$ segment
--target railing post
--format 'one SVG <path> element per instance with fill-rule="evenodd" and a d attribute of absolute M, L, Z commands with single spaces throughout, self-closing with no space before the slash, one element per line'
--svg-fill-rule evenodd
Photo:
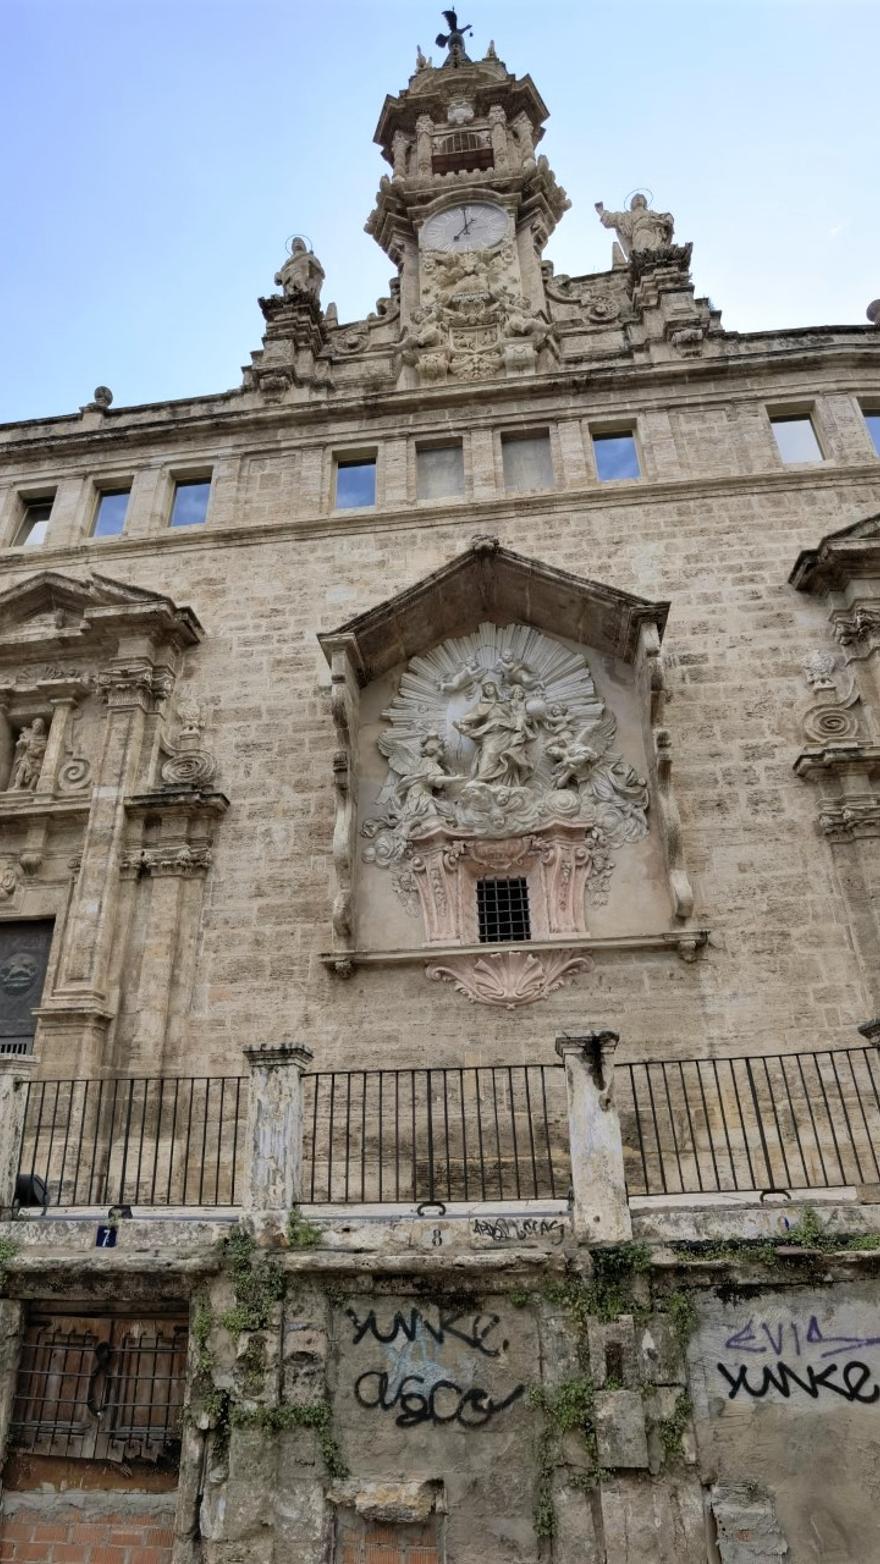
<path fill-rule="evenodd" d="M 579 1242 L 612 1242 L 630 1239 L 632 1231 L 626 1187 L 620 1122 L 613 1100 L 613 1057 L 619 1035 L 608 1030 L 579 1036 L 557 1038 L 556 1051 L 565 1068 L 568 1103 L 570 1148 L 573 1194 L 573 1227 Z"/>
<path fill-rule="evenodd" d="M 302 1099 L 302 1077 L 313 1057 L 311 1050 L 301 1045 L 281 1045 L 276 1047 L 246 1047 L 243 1051 L 250 1070 L 244 1199 L 245 1208 L 266 1210 L 290 1210 L 301 1199 L 303 1130 Z"/>
<path fill-rule="evenodd" d="M 26 1084 L 35 1064 L 33 1056 L 11 1055 L 0 1055 L 0 1213 L 10 1210 L 13 1204 L 20 1159 L 27 1095 Z"/>

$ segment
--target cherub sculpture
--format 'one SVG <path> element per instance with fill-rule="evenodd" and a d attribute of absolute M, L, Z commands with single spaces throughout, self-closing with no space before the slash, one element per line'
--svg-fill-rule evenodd
<path fill-rule="evenodd" d="M 630 764 L 610 749 L 616 735 L 616 718 L 608 712 L 601 718 L 575 732 L 562 725 L 546 747 L 545 754 L 554 762 L 553 775 L 555 789 L 575 787 L 583 801 L 592 800 L 598 822 L 606 829 L 611 844 L 642 839 L 647 830 L 646 813 L 648 802 L 647 784 Z"/>

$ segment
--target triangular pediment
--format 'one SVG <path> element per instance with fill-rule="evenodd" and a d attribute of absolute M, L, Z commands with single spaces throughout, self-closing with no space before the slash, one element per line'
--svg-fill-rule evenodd
<path fill-rule="evenodd" d="M 461 555 L 407 589 L 330 632 L 318 636 L 329 662 L 340 641 L 347 644 L 364 683 L 449 637 L 465 633 L 484 620 L 528 624 L 632 663 L 635 658 L 641 625 L 654 624 L 662 637 L 669 607 L 667 602 L 652 602 L 518 554 L 499 545 L 496 539 L 478 539 Z"/>
<path fill-rule="evenodd" d="M 201 626 L 190 608 L 177 606 L 170 598 L 95 573 L 79 578 L 52 571 L 42 571 L 0 593 L 0 648 L 18 647 L 34 642 L 47 645 L 82 641 L 102 632 L 118 631 L 125 625 L 145 624 L 162 631 L 182 645 L 193 644 L 201 639 Z"/>
<path fill-rule="evenodd" d="M 815 548 L 801 551 L 788 580 L 799 590 L 812 592 L 816 591 L 841 590 L 850 579 L 880 575 L 880 513 L 859 520 L 824 536 Z"/>

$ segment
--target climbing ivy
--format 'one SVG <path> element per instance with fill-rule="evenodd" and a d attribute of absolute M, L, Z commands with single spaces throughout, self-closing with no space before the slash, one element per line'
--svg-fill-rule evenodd
<path fill-rule="evenodd" d="M 224 1245 L 224 1260 L 230 1272 L 235 1294 L 235 1305 L 221 1316 L 220 1323 L 233 1334 L 264 1329 L 270 1324 L 273 1306 L 285 1297 L 286 1281 L 283 1269 L 276 1258 L 265 1255 L 257 1256 L 257 1246 L 253 1236 L 241 1228 L 236 1228 L 226 1239 Z"/>
<path fill-rule="evenodd" d="M 563 1442 L 567 1434 L 577 1433 L 583 1441 L 588 1470 L 578 1473 L 581 1485 L 591 1488 L 603 1478 L 598 1463 L 594 1413 L 595 1395 L 592 1379 L 585 1374 L 552 1388 L 534 1386 L 529 1395 L 530 1405 L 543 1414 L 543 1425 L 538 1439 L 537 1456 L 538 1471 L 533 1519 L 536 1535 L 541 1539 L 550 1539 L 556 1534 L 557 1522 L 553 1493 L 554 1474 L 563 1459 Z"/>
<path fill-rule="evenodd" d="M 683 1438 L 688 1426 L 693 1410 L 691 1399 L 686 1390 L 682 1390 L 678 1395 L 675 1406 L 669 1417 L 659 1420 L 657 1427 L 665 1458 L 667 1465 L 683 1457 Z"/>
<path fill-rule="evenodd" d="M 215 1385 L 215 1363 L 210 1348 L 210 1336 L 216 1322 L 232 1334 L 259 1333 L 270 1326 L 274 1306 L 285 1298 L 287 1278 L 277 1257 L 260 1253 L 254 1237 L 239 1226 L 224 1241 L 221 1260 L 233 1284 L 234 1304 L 216 1319 L 205 1296 L 199 1299 L 193 1312 L 192 1331 L 194 1346 L 194 1388 L 199 1414 L 212 1429 L 215 1457 L 225 1455 L 232 1428 L 260 1427 L 268 1431 L 299 1428 L 313 1431 L 329 1478 L 338 1481 L 349 1475 L 333 1430 L 332 1404 L 324 1397 L 302 1405 L 244 1407 L 237 1400 L 233 1391 Z M 261 1387 L 265 1366 L 265 1341 L 259 1334 L 252 1334 L 238 1358 L 237 1365 L 244 1394 L 256 1395 Z M 288 1223 L 288 1242 L 294 1248 L 310 1248 L 321 1235 L 293 1210 Z"/>
<path fill-rule="evenodd" d="M 308 1429 L 315 1433 L 327 1475 L 333 1480 L 341 1481 L 348 1477 L 349 1472 L 334 1434 L 332 1406 L 327 1399 L 323 1398 L 301 1405 L 288 1405 L 247 1409 L 235 1407 L 232 1416 L 233 1425 L 242 1428 L 258 1428 L 271 1433 L 294 1429 Z"/>

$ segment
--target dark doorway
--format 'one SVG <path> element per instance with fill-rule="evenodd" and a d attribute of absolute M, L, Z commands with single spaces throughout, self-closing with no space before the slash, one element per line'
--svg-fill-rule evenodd
<path fill-rule="evenodd" d="M 28 1054 L 32 1051 L 35 1026 L 34 1010 L 41 1002 L 46 975 L 53 928 L 53 920 L 0 922 L 0 1054 Z"/>

